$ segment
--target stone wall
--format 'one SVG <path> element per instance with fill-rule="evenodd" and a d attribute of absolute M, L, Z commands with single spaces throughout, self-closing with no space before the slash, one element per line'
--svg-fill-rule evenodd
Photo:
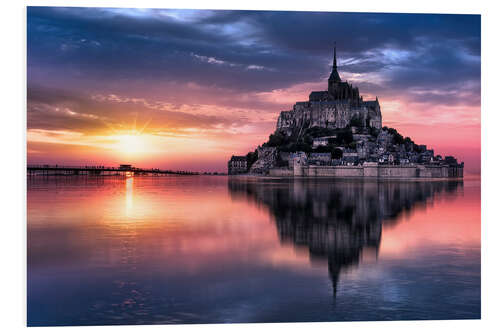
<path fill-rule="evenodd" d="M 418 177 L 417 172 L 417 167 L 415 166 L 379 166 L 378 169 L 378 177 L 385 178 L 414 178 Z"/>
<path fill-rule="evenodd" d="M 269 170 L 269 176 L 280 177 L 288 177 L 293 176 L 293 170 L 289 168 L 273 168 Z"/>
<path fill-rule="evenodd" d="M 297 157 L 292 167 L 286 168 L 276 168 L 270 169 L 269 174 L 275 176 L 335 177 L 359 177 L 382 178 L 440 178 L 463 177 L 463 168 L 458 167 L 438 166 L 394 166 L 382 165 L 352 166 L 326 166 L 304 165 L 301 160 Z"/>
<path fill-rule="evenodd" d="M 325 166 L 310 166 L 304 169 L 304 176 L 319 176 L 342 177 L 363 177 L 364 174 L 362 166 L 339 166 L 335 167 Z"/>
<path fill-rule="evenodd" d="M 422 166 L 418 168 L 418 177 L 423 178 L 447 178 L 448 176 L 448 167 L 446 166 Z"/>

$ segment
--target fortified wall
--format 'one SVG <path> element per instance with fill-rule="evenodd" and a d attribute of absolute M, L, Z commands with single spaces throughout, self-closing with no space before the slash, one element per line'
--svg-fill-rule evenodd
<path fill-rule="evenodd" d="M 326 166 L 304 165 L 297 164 L 290 168 L 274 168 L 269 170 L 269 176 L 288 177 L 336 177 L 347 178 L 351 177 L 360 178 L 463 178 L 463 167 L 459 166 L 442 166 L 420 165 L 410 165 L 406 166 L 396 165 L 372 165 L 368 164 L 355 166 Z"/>

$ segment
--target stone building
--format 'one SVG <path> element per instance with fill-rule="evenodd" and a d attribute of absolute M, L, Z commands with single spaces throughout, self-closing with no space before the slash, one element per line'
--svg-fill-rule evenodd
<path fill-rule="evenodd" d="M 247 161 L 246 156 L 237 156 L 233 155 L 229 161 L 228 164 L 228 174 L 230 175 L 246 173 L 247 171 Z"/>
<path fill-rule="evenodd" d="M 378 99 L 366 101 L 360 96 L 358 88 L 341 79 L 338 71 L 336 57 L 336 48 L 334 48 L 332 71 L 328 80 L 328 90 L 311 92 L 308 101 L 296 103 L 291 111 L 282 111 L 278 118 L 275 133 L 267 142 L 257 148 L 257 154 L 250 152 L 248 166 L 245 157 L 234 156 L 228 164 L 229 174 L 245 173 L 286 177 L 290 176 L 339 177 L 416 178 L 446 178 L 463 176 L 463 163 L 459 163 L 452 157 L 434 158 L 434 151 L 425 145 L 417 145 L 408 137 L 404 137 L 393 128 L 382 127 L 382 117 Z"/>
<path fill-rule="evenodd" d="M 305 129 L 315 126 L 334 129 L 339 128 L 344 128 L 349 125 L 360 127 L 372 127 L 380 129 L 382 125 L 382 117 L 379 103 L 377 98 L 373 101 L 364 101 L 362 96 L 360 96 L 358 88 L 353 86 L 346 81 L 342 81 L 337 69 L 336 52 L 336 48 L 334 48 L 334 55 L 332 71 L 328 80 L 328 90 L 311 92 L 309 96 L 309 101 L 305 102 L 297 102 L 290 111 L 282 111 L 277 122 L 277 130 L 288 135 L 299 134 Z"/>
<path fill-rule="evenodd" d="M 321 153 L 314 152 L 310 153 L 307 159 L 308 164 L 323 165 L 330 165 L 332 157 L 331 158 L 331 153 Z"/>
<path fill-rule="evenodd" d="M 333 136 L 327 136 L 315 138 L 313 138 L 313 141 L 312 148 L 316 148 L 322 146 L 327 146 L 333 140 L 338 136 L 335 135 L 331 135 Z"/>

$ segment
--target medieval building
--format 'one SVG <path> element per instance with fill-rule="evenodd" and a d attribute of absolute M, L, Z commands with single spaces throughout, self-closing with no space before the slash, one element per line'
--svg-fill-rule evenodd
<path fill-rule="evenodd" d="M 310 93 L 308 101 L 295 103 L 292 110 L 280 112 L 275 132 L 268 140 L 256 149 L 257 159 L 247 161 L 244 156 L 233 156 L 228 163 L 228 171 L 230 175 L 244 173 L 285 177 L 360 177 L 383 178 L 462 178 L 464 165 L 452 157 L 434 158 L 434 151 L 423 145 L 417 145 L 408 137 L 404 137 L 393 128 L 382 127 L 382 116 L 378 98 L 367 102 L 360 96 L 358 88 L 341 79 L 338 71 L 335 46 L 334 50 L 332 71 L 328 79 L 328 88 L 324 91 L 314 91 Z"/>
<path fill-rule="evenodd" d="M 228 174 L 233 175 L 237 174 L 246 173 L 247 171 L 247 161 L 246 156 L 236 156 L 234 154 L 228 162 Z"/>
<path fill-rule="evenodd" d="M 290 111 L 282 111 L 277 122 L 277 130 L 288 135 L 295 133 L 299 133 L 303 130 L 312 127 L 321 127 L 334 129 L 354 125 L 360 127 L 373 127 L 379 129 L 382 127 L 382 117 L 378 98 L 373 101 L 364 101 L 362 96 L 360 96 L 358 88 L 353 86 L 346 81 L 343 82 L 338 72 L 336 54 L 336 46 L 334 52 L 332 71 L 328 80 L 328 90 L 311 92 L 309 96 L 309 101 L 305 102 L 297 102 Z"/>

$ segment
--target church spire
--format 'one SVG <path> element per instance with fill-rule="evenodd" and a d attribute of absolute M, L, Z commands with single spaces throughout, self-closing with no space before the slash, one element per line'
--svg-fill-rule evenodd
<path fill-rule="evenodd" d="M 331 74 L 329 78 L 329 87 L 331 87 L 331 83 L 336 83 L 341 82 L 341 79 L 339 74 L 337 70 L 337 66 L 336 49 L 336 41 L 334 44 L 334 56 L 332 70 Z"/>
<path fill-rule="evenodd" d="M 336 42 L 334 42 L 334 55 L 333 64 L 333 68 L 335 68 L 336 70 L 337 66 L 336 51 Z"/>

